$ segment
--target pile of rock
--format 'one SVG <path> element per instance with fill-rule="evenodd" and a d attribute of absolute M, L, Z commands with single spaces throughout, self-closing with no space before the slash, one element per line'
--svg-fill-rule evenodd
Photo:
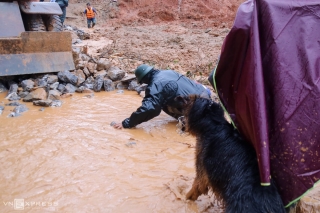
<path fill-rule="evenodd" d="M 11 106 L 17 106 L 9 116 L 14 117 L 19 115 L 28 109 L 24 105 L 17 102 L 15 102 L 21 100 L 24 102 L 34 102 L 32 103 L 37 106 L 52 107 L 62 106 L 61 98 L 71 96 L 74 92 L 83 93 L 90 93 L 89 97 L 92 97 L 94 92 L 107 91 L 112 91 L 116 89 L 122 90 L 124 89 L 135 90 L 139 93 L 145 89 L 145 85 L 139 85 L 136 81 L 134 76 L 127 75 L 125 78 L 126 73 L 116 67 L 111 67 L 109 62 L 105 61 L 101 61 L 97 64 L 88 63 L 89 65 L 75 71 L 62 71 L 55 74 L 50 74 L 22 76 L 17 79 L 12 79 L 7 82 L 8 90 L 5 82 L 0 83 L 0 92 L 7 92 L 6 98 L 10 101 L 16 101 L 9 104 Z M 5 107 L 0 105 L 0 115 Z M 105 68 L 102 70 L 95 70 L 99 66 Z"/>
<path fill-rule="evenodd" d="M 85 40 L 90 39 L 90 34 L 85 32 L 85 31 L 79 29 L 75 26 L 66 25 L 65 27 L 64 25 L 64 31 L 71 31 L 69 32 L 73 33 L 73 37 L 74 37 L 72 40 L 72 44 L 77 44 L 82 42 L 82 40 Z"/>
<path fill-rule="evenodd" d="M 101 90 L 110 91 L 117 89 L 124 89 L 135 90 L 142 87 L 138 85 L 131 75 L 124 78 L 125 72 L 115 67 L 111 67 L 108 71 L 104 70 L 91 73 L 86 66 L 83 70 L 87 70 L 87 72 L 80 69 L 72 72 L 68 71 L 62 71 L 57 74 L 49 74 L 32 76 L 19 82 L 12 80 L 8 82 L 9 90 L 7 90 L 4 84 L 0 82 L 1 91 L 3 92 L 8 91 L 7 99 L 11 101 L 19 100 L 21 99 L 26 102 L 49 99 L 54 100 L 59 100 L 61 95 L 77 92 L 82 93 L 100 92 Z"/>

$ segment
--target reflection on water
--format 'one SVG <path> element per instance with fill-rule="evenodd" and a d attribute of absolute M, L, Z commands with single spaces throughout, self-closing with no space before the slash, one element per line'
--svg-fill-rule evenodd
<path fill-rule="evenodd" d="M 162 212 L 221 212 L 208 196 L 202 196 L 201 201 L 193 202 L 184 200 L 185 193 L 191 186 L 194 175 L 194 140 L 191 136 L 183 137 L 176 133 L 176 121 L 164 113 L 150 121 L 142 124 L 133 129 L 114 130 L 109 124 L 113 121 L 122 121 L 141 105 L 141 98 L 134 92 L 125 91 L 122 95 L 115 91 L 96 93 L 91 99 L 82 94 L 75 94 L 71 97 L 64 99 L 62 107 L 52 108 L 47 108 L 43 111 L 29 103 L 21 103 L 26 104 L 29 110 L 18 117 L 13 118 L 7 117 L 14 107 L 6 106 L 4 111 L 0 118 L 0 161 L 1 165 L 0 176 L 0 212 L 18 212 L 14 209 L 24 208 L 24 212 Z M 4 99 L 5 94 L 0 94 L 0 105 L 4 106 L 8 101 Z"/>

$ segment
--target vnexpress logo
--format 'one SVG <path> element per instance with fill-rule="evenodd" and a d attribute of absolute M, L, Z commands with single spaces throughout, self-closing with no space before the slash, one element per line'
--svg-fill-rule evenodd
<path fill-rule="evenodd" d="M 24 210 L 24 199 L 14 199 L 14 209 L 17 210 Z"/>
<path fill-rule="evenodd" d="M 58 202 L 51 201 L 47 202 L 41 201 L 42 202 L 29 201 L 25 201 L 25 199 L 14 199 L 14 201 L 4 202 L 3 200 L 3 204 L 6 206 L 10 206 L 14 208 L 14 210 L 23 210 L 33 208 L 54 208 L 58 206 Z"/>

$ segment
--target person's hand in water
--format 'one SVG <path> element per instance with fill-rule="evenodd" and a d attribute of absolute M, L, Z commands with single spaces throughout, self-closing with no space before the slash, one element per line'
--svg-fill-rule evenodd
<path fill-rule="evenodd" d="M 123 127 L 121 122 L 119 123 L 113 121 L 112 123 L 111 121 L 111 126 L 112 126 L 116 129 L 122 129 Z"/>

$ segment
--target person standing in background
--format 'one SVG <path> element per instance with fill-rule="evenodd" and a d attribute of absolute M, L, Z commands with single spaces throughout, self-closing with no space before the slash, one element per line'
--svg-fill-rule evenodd
<path fill-rule="evenodd" d="M 88 28 L 94 28 L 94 27 L 96 23 L 96 15 L 98 15 L 97 10 L 92 7 L 91 7 L 90 3 L 85 4 L 87 5 L 87 6 L 83 13 L 83 16 L 86 16 Z"/>
<path fill-rule="evenodd" d="M 59 15 L 62 25 L 63 26 L 66 16 L 66 8 L 68 5 L 68 0 L 55 0 L 56 3 L 58 3 L 63 13 L 60 17 Z"/>

